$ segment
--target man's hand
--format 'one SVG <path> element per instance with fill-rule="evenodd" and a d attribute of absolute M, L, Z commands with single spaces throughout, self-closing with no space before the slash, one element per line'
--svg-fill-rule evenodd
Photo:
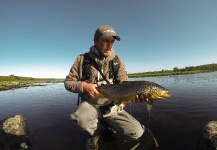
<path fill-rule="evenodd" d="M 148 102 L 149 101 L 147 97 L 143 97 L 145 96 L 141 94 L 137 95 L 132 99 L 132 102 L 136 103 L 141 102 Z"/>
<path fill-rule="evenodd" d="M 97 85 L 96 84 L 88 83 L 83 83 L 83 89 L 84 93 L 88 94 L 88 96 L 89 96 L 93 99 L 95 99 L 98 94 L 98 91 L 96 89 Z"/>

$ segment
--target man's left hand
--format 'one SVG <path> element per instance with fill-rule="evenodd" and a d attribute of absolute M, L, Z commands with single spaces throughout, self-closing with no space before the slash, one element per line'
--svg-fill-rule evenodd
<path fill-rule="evenodd" d="M 143 102 L 148 102 L 149 101 L 148 98 L 147 99 L 144 95 L 140 94 L 138 95 L 136 95 L 132 100 L 132 102 L 136 103 Z"/>

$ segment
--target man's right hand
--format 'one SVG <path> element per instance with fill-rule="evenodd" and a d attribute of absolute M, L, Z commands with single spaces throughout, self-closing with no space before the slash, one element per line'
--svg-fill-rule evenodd
<path fill-rule="evenodd" d="M 83 83 L 83 89 L 84 93 L 88 94 L 88 97 L 89 95 L 92 99 L 96 99 L 97 95 L 99 94 L 97 90 L 96 89 L 97 85 L 96 84 L 88 83 Z"/>

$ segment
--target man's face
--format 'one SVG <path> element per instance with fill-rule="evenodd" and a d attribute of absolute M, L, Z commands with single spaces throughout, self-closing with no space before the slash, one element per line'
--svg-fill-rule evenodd
<path fill-rule="evenodd" d="M 95 39 L 94 41 L 96 46 L 98 50 L 102 55 L 106 57 L 110 55 L 111 53 L 111 51 L 114 45 L 115 40 L 114 37 L 110 36 L 112 37 L 110 37 L 106 39 Z"/>

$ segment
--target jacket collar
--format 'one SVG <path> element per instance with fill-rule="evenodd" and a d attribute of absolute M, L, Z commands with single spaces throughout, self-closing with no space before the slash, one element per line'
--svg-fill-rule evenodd
<path fill-rule="evenodd" d="M 105 61 L 108 61 L 113 60 L 114 56 L 115 58 L 115 53 L 114 49 L 111 50 L 111 54 L 109 56 L 105 57 L 101 55 L 98 51 L 95 46 L 92 46 L 90 47 L 89 56 L 99 64 L 100 64 Z"/>

